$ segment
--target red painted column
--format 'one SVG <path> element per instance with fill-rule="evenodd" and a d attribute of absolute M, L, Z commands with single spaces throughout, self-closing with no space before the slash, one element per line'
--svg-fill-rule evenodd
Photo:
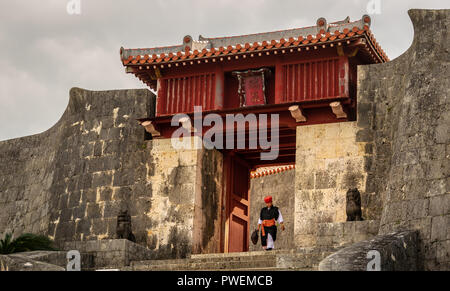
<path fill-rule="evenodd" d="M 279 104 L 284 103 L 284 75 L 284 69 L 280 58 L 277 58 L 275 65 L 275 104 Z"/>
<path fill-rule="evenodd" d="M 224 107 L 224 74 L 222 66 L 218 65 L 217 64 L 215 71 L 215 94 L 214 98 L 215 100 L 214 109 L 219 110 L 223 109 Z"/>
<path fill-rule="evenodd" d="M 348 58 L 344 56 L 339 58 L 339 95 L 342 97 L 349 97 L 349 63 Z"/>
<path fill-rule="evenodd" d="M 167 101 L 168 100 L 165 100 L 166 97 L 165 90 L 166 92 L 165 87 L 166 82 L 161 78 L 158 78 L 157 83 L 157 97 L 156 101 L 157 105 L 156 112 L 156 116 L 160 116 L 167 113 L 164 107 Z"/>

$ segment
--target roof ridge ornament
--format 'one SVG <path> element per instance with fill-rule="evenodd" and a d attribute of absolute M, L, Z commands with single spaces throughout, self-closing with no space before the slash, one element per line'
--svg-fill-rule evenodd
<path fill-rule="evenodd" d="M 347 16 L 344 20 L 340 21 L 337 21 L 330 24 L 333 24 L 338 25 L 342 24 L 346 24 L 350 23 L 350 16 Z"/>
<path fill-rule="evenodd" d="M 370 29 L 371 23 L 371 17 L 369 15 L 365 14 L 364 16 L 363 14 L 362 21 L 362 26 L 364 27 L 365 25 L 369 27 Z"/>
<path fill-rule="evenodd" d="M 367 41 L 367 45 L 361 47 L 365 52 L 365 56 L 375 63 L 389 61 L 388 57 L 376 41 L 370 29 L 371 23 L 371 17 L 366 14 L 361 19 L 351 22 L 349 16 L 341 21 L 329 23 L 324 17 L 319 18 L 315 26 L 269 32 L 218 38 L 207 38 L 201 35 L 195 40 L 189 35 L 185 36 L 181 44 L 171 46 L 148 48 L 126 49 L 121 48 L 120 53 L 121 59 L 124 66 L 137 67 L 144 65 L 163 68 L 167 63 L 169 68 L 173 62 L 175 66 L 191 64 L 197 64 L 227 60 L 258 56 L 274 54 L 300 52 L 304 47 L 305 51 L 312 49 L 332 47 L 350 43 L 357 38 Z M 130 74 L 137 69 L 129 69 Z M 141 77 L 147 78 L 146 74 L 141 74 Z"/>
<path fill-rule="evenodd" d="M 183 37 L 183 51 L 191 51 L 192 49 L 193 38 L 189 35 L 187 35 Z"/>
<path fill-rule="evenodd" d="M 183 39 L 183 51 L 194 51 L 196 50 L 201 51 L 204 49 L 211 49 L 211 42 L 207 39 L 206 39 L 201 36 L 200 36 L 198 41 L 194 40 L 190 35 L 186 35 Z"/>
<path fill-rule="evenodd" d="M 317 29 L 318 33 L 325 34 L 328 30 L 328 26 L 326 18 L 322 17 L 318 19 L 316 23 L 317 25 Z"/>

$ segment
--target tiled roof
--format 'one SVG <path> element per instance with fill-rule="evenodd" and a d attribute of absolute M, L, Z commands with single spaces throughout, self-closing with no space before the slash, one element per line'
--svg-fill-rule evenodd
<path fill-rule="evenodd" d="M 274 167 L 264 168 L 260 168 L 257 170 L 251 173 L 251 179 L 260 178 L 266 176 L 277 174 L 287 171 L 296 169 L 295 168 L 295 165 L 290 165 L 286 166 Z"/>
<path fill-rule="evenodd" d="M 176 63 L 197 60 L 200 64 L 203 60 L 207 63 L 209 58 L 226 57 L 231 60 L 230 55 L 235 55 L 251 53 L 256 53 L 260 54 L 264 51 L 292 49 L 295 48 L 301 49 L 301 47 L 320 46 L 326 47 L 326 45 L 349 40 L 354 40 L 358 38 L 365 38 L 367 46 L 376 54 L 375 62 L 385 62 L 389 60 L 386 54 L 376 41 L 370 30 L 371 19 L 369 15 L 364 15 L 361 20 L 350 22 L 349 17 L 343 21 L 328 24 L 325 18 L 318 19 L 316 26 L 295 29 L 230 37 L 214 38 L 207 38 L 200 36 L 198 41 L 193 40 L 192 36 L 185 36 L 181 45 L 143 49 L 127 49 L 121 48 L 120 53 L 122 62 L 124 66 L 145 65 L 160 65 L 173 62 Z"/>

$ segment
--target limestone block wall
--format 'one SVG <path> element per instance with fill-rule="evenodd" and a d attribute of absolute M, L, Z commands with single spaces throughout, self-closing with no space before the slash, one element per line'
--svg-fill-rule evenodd
<path fill-rule="evenodd" d="M 79 250 L 81 257 L 81 270 L 86 271 L 102 269 L 109 269 L 122 268 L 129 265 L 131 261 L 151 259 L 151 252 L 149 249 L 125 239 L 113 239 L 111 240 L 85 241 L 73 242 L 66 242 L 64 245 L 64 249 L 68 251 L 71 250 Z M 57 264 L 64 267 L 67 265 L 66 253 L 64 253 L 65 264 Z M 50 263 L 54 263 L 51 260 Z"/>
<path fill-rule="evenodd" d="M 295 190 L 295 224 L 294 228 L 296 245 L 305 247 L 320 244 L 317 230 L 318 224 L 344 222 L 346 221 L 346 192 L 351 188 L 358 188 L 361 193 L 364 219 L 369 220 L 376 220 L 379 215 L 376 210 L 376 203 L 372 201 L 377 200 L 375 194 L 366 192 L 367 172 L 367 159 L 372 155 L 366 142 L 358 142 L 356 138 L 359 128 L 356 122 L 343 122 L 339 123 L 297 127 L 297 144 Z"/>
<path fill-rule="evenodd" d="M 251 180 L 250 197 L 250 229 L 252 233 L 256 229 L 260 213 L 261 208 L 265 207 L 264 198 L 269 195 L 273 197 L 275 206 L 279 207 L 283 217 L 286 229 L 283 233 L 279 227 L 278 232 L 276 245 L 276 249 L 290 249 L 294 248 L 294 205 L 295 195 L 294 191 L 295 177 L 295 170 L 291 170 L 276 174 L 253 179 Z M 261 251 L 261 244 L 259 239 L 258 245 L 253 245 L 250 241 L 249 246 L 251 251 Z"/>
<path fill-rule="evenodd" d="M 16 236 L 24 232 L 40 233 L 48 235 L 57 241 L 97 239 L 112 237 L 115 232 L 116 217 L 120 207 L 128 207 L 137 222 L 139 208 L 151 194 L 146 188 L 145 182 L 146 168 L 144 163 L 146 158 L 144 132 L 138 125 L 135 119 L 143 116 L 152 115 L 154 111 L 154 96 L 149 90 L 129 90 L 96 92 L 75 88 L 70 91 L 69 105 L 61 118 L 50 130 L 37 135 L 0 142 L 0 210 L 0 235 L 10 231 Z M 142 243 L 145 237 L 137 232 L 137 237 Z M 129 203 L 131 197 L 136 198 L 134 203 Z"/>
<path fill-rule="evenodd" d="M 196 138 L 189 138 L 188 144 L 192 145 L 191 149 L 178 150 L 173 147 L 171 139 L 155 140 L 149 144 L 151 161 L 149 161 L 147 183 L 151 185 L 152 197 L 152 206 L 148 213 L 154 223 L 147 229 L 147 235 L 151 243 L 151 248 L 157 250 L 157 257 L 184 257 L 191 253 L 212 253 L 220 251 L 220 215 L 222 191 L 222 155 L 218 152 L 195 147 L 202 143 Z"/>
<path fill-rule="evenodd" d="M 43 261 L 39 260 L 42 258 L 34 258 L 34 256 L 29 253 L 20 253 L 18 254 L 4 255 L 0 255 L 0 271 L 47 271 L 45 272 L 52 271 L 50 272 L 59 271 L 65 271 L 64 267 Z M 65 255 L 65 252 L 60 252 L 61 255 Z"/>
<path fill-rule="evenodd" d="M 70 115 L 62 117 L 61 129 L 63 134 L 60 140 L 55 141 L 57 152 L 54 162 L 55 171 L 52 185 L 49 190 L 51 197 L 49 204 L 52 209 L 47 233 L 58 242 L 106 239 L 115 238 L 117 217 L 120 210 L 127 209 L 132 217 L 134 232 L 139 243 L 148 244 L 144 229 L 153 222 L 144 215 L 150 207 L 152 192 L 146 182 L 148 155 L 144 133 L 135 120 L 145 114 L 154 114 L 154 97 L 151 92 L 144 90 L 93 92 L 77 89 L 73 89 L 71 93 Z"/>
<path fill-rule="evenodd" d="M 378 234 L 379 226 L 379 221 L 373 220 L 365 220 L 363 221 L 340 222 L 330 223 L 320 223 L 315 226 L 313 234 L 316 239 L 316 245 L 320 247 L 342 247 L 373 238 Z"/>
<path fill-rule="evenodd" d="M 198 172 L 202 179 L 199 188 L 196 192 L 194 227 L 195 231 L 193 239 L 193 254 L 204 253 L 216 253 L 220 252 L 222 247 L 221 243 L 221 231 L 223 227 L 221 219 L 221 213 L 224 208 L 223 191 L 224 187 L 223 174 L 223 155 L 219 151 L 213 150 L 203 150 L 198 166 Z"/>
<path fill-rule="evenodd" d="M 450 270 L 450 201 L 449 184 L 450 146 L 450 116 L 449 45 L 448 28 L 450 24 L 450 10 L 410 10 L 409 14 L 413 22 L 415 34 L 413 44 L 406 53 L 391 62 L 380 65 L 361 66 L 358 70 L 358 126 L 367 128 L 358 133 L 358 138 L 362 140 L 373 141 L 373 162 L 370 168 L 370 187 L 383 198 L 383 207 L 380 234 L 386 234 L 393 231 L 418 230 L 420 257 L 424 270 Z"/>
<path fill-rule="evenodd" d="M 221 191 L 221 155 L 216 152 L 202 150 L 174 150 L 170 145 L 170 140 L 145 140 L 145 131 L 135 119 L 154 115 L 155 96 L 149 90 L 129 90 L 96 92 L 75 88 L 70 91 L 69 105 L 58 123 L 46 132 L 33 136 L 0 142 L 0 237 L 11 231 L 15 237 L 26 231 L 51 236 L 61 248 L 65 242 L 113 239 L 116 235 L 117 216 L 120 210 L 128 209 L 132 219 L 132 229 L 138 244 L 148 247 L 152 252 L 152 258 L 171 258 L 184 257 L 193 252 L 214 252 L 218 247 L 218 236 L 220 232 L 218 227 Z"/>
<path fill-rule="evenodd" d="M 46 132 L 40 135 L 0 142 L 0 234 L 3 239 L 5 233 L 10 232 L 14 232 L 18 235 L 23 232 L 44 233 L 48 228 L 50 217 L 50 212 L 49 201 L 51 197 L 49 190 L 52 184 L 55 168 L 50 166 L 56 155 L 56 150 L 50 138 L 53 132 L 58 135 L 57 130 L 52 130 L 52 133 Z"/>
<path fill-rule="evenodd" d="M 148 165 L 147 180 L 152 192 L 151 207 L 149 207 L 147 215 L 151 218 L 152 224 L 147 226 L 146 230 L 150 243 L 150 249 L 159 250 L 161 256 L 166 256 L 177 255 L 182 257 L 189 253 L 191 247 L 193 226 L 195 195 L 194 197 L 197 173 L 196 169 L 198 160 L 197 150 L 186 150 L 182 152 L 176 150 L 172 148 L 171 140 L 155 140 L 149 144 L 149 156 L 152 160 Z"/>

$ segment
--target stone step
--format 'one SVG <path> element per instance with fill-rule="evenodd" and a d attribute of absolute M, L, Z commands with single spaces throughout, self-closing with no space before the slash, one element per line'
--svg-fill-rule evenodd
<path fill-rule="evenodd" d="M 333 249 L 306 248 L 305 249 L 289 250 L 262 251 L 239 253 L 215 254 L 209 254 L 193 255 L 189 258 L 185 259 L 165 260 L 137 261 L 131 262 L 130 266 L 123 270 L 151 271 L 176 270 L 188 271 L 191 270 L 203 270 L 207 271 L 218 270 L 225 270 L 229 271 L 242 270 L 316 270 L 320 261 L 337 250 Z"/>
<path fill-rule="evenodd" d="M 245 256 L 239 257 L 216 258 L 212 257 L 213 258 L 207 257 L 199 257 L 184 259 L 162 260 L 151 260 L 132 262 L 131 263 L 132 266 L 147 265 L 175 264 L 180 264 L 188 262 L 191 263 L 204 263 L 221 261 L 234 262 L 238 262 L 245 261 L 249 260 L 250 256 Z M 251 256 L 251 260 L 275 260 L 277 256 L 275 254 L 271 255 L 263 255 Z"/>
<path fill-rule="evenodd" d="M 263 256 L 274 255 L 278 256 L 279 255 L 297 255 L 310 254 L 327 253 L 331 253 L 335 252 L 340 248 L 330 248 L 332 247 L 320 248 L 316 247 L 316 248 L 310 247 L 312 248 L 302 248 L 287 250 L 258 251 L 243 252 L 233 253 L 227 253 L 205 254 L 194 254 L 189 257 L 192 259 L 214 259 L 229 258 L 244 257 Z"/>
<path fill-rule="evenodd" d="M 261 268 L 259 269 L 275 268 L 277 267 L 276 260 L 248 260 L 246 261 L 230 261 L 208 262 L 190 262 L 188 261 L 184 263 L 172 264 L 148 265 L 136 265 L 132 266 L 132 269 L 138 271 L 160 271 L 164 270 L 173 271 L 178 270 L 182 271 L 205 270 L 227 270 L 248 269 Z"/>
<path fill-rule="evenodd" d="M 245 252 L 227 253 L 205 254 L 195 254 L 191 255 L 190 259 L 203 259 L 212 258 L 210 259 L 227 258 L 245 257 L 262 256 L 274 255 L 283 254 L 292 254 L 297 252 L 294 250 L 273 250 L 271 251 L 257 251 Z"/>
<path fill-rule="evenodd" d="M 241 272 L 248 271 L 262 271 L 266 272 L 267 271 L 317 271 L 318 269 L 318 265 L 317 267 L 311 268 L 285 268 L 281 267 L 265 268 L 251 268 L 247 269 L 245 268 L 234 270 L 228 270 L 231 271 L 243 271 Z M 222 270 L 207 270 L 210 271 L 224 271 Z"/>

